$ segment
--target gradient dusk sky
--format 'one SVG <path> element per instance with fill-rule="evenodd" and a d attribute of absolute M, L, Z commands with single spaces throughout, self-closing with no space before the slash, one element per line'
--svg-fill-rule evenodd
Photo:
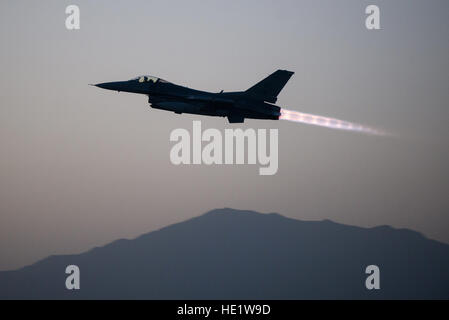
<path fill-rule="evenodd" d="M 132 238 L 149 231 L 199 215 L 211 209 L 227 207 L 277 213 L 306 221 L 327 219 L 346 224 L 364 226 L 388 225 L 416 230 L 430 238 L 449 243 L 449 58 L 449 2 L 445 0 L 349 1 L 105 1 L 1 1 L 0 6 L 0 88 L 0 270 L 19 268 L 52 254 L 78 253 L 120 238 Z M 245 90 L 277 69 L 286 69 L 296 72 L 279 96 L 277 105 L 293 110 L 333 117 L 384 129 L 395 136 L 380 137 L 337 131 L 284 121 L 248 120 L 232 128 L 279 128 L 279 171 L 273 176 L 258 176 L 258 165 L 174 166 L 170 161 L 170 132 L 177 128 L 192 129 L 192 120 L 201 120 L 203 128 L 230 128 L 227 119 L 175 114 L 150 108 L 144 96 L 101 90 L 87 84 L 128 79 L 141 74 L 155 75 L 175 83 L 212 92 Z M 370 3 L 380 6 L 381 31 L 365 29 L 365 9 Z M 81 11 L 81 29 L 70 31 L 65 28 L 65 7 L 77 4 Z"/>

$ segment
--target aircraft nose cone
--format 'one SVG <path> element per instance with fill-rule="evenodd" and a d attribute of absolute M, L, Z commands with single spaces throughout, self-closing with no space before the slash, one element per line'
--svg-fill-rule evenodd
<path fill-rule="evenodd" d="M 109 82 L 94 84 L 94 86 L 104 89 L 116 91 L 120 92 L 141 93 L 146 93 L 146 88 L 135 84 L 130 81 L 118 81 L 114 82 Z"/>
<path fill-rule="evenodd" d="M 94 85 L 94 86 L 105 89 L 110 90 L 119 90 L 119 86 L 117 82 L 107 82 L 105 83 L 99 83 Z"/>

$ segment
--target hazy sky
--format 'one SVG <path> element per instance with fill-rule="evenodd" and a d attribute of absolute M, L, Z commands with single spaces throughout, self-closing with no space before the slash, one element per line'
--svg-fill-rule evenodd
<path fill-rule="evenodd" d="M 433 239 L 449 242 L 449 142 L 449 34 L 449 1 L 379 1 L 105 1 L 10 1 L 0 0 L 0 270 L 20 267 L 52 254 L 77 253 L 119 238 L 129 238 L 203 213 L 213 208 L 228 207 L 278 213 L 303 220 L 329 219 L 343 223 L 362 226 L 389 225 L 414 229 Z M 279 170 L 275 176 L 259 176 L 256 165 L 224 166 L 173 166 L 170 161 L 170 132 L 176 128 L 192 129 L 192 120 L 202 120 L 203 128 L 228 128 L 227 119 L 174 114 L 150 108 L 144 96 L 102 90 L 86 84 L 128 79 L 141 74 L 155 75 L 176 83 L 213 92 L 245 90 L 278 68 L 296 72 L 281 94 L 277 104 L 291 109 L 363 123 L 395 133 L 396 137 L 374 137 L 281 121 L 249 120 L 232 128 L 279 128 Z M 365 27 L 365 7 L 370 4 L 380 5 L 382 31 L 368 31 Z M 69 32 L 65 27 L 65 7 L 75 3 L 81 8 L 81 30 Z"/>

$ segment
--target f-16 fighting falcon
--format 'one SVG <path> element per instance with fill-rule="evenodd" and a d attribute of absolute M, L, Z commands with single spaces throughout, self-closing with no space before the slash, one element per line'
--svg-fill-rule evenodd
<path fill-rule="evenodd" d="M 125 81 L 107 82 L 94 85 L 104 89 L 147 95 L 152 108 L 175 112 L 179 114 L 186 113 L 211 116 L 227 117 L 229 123 L 243 123 L 245 118 L 256 119 L 287 120 L 337 129 L 362 132 L 372 134 L 382 134 L 380 131 L 356 124 L 336 119 L 288 110 L 275 105 L 278 95 L 294 73 L 286 70 L 278 70 L 245 91 L 225 92 L 214 93 L 197 90 L 175 84 L 154 76 L 141 76 Z"/>

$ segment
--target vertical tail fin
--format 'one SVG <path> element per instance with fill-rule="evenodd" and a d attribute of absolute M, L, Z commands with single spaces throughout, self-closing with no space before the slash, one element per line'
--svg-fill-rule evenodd
<path fill-rule="evenodd" d="M 250 95 L 263 100 L 271 103 L 275 103 L 278 95 L 282 89 L 294 73 L 290 71 L 284 70 L 278 70 L 273 73 L 244 92 Z"/>

